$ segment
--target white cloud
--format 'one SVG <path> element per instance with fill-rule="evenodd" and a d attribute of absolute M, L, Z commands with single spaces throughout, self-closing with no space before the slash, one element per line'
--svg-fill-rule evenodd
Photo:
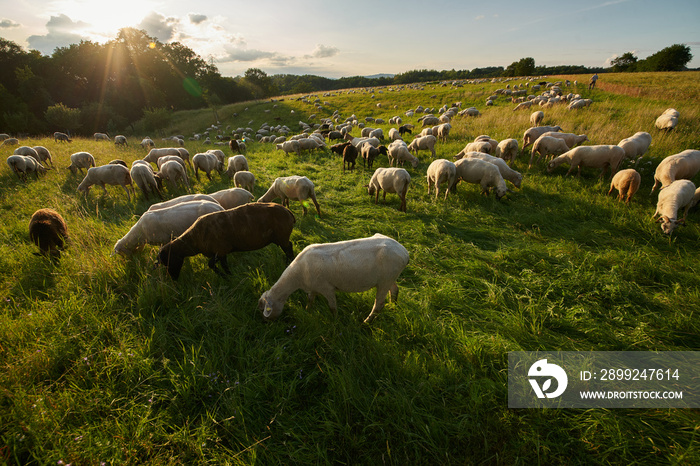
<path fill-rule="evenodd" d="M 9 19 L 3 19 L 1 20 L 0 21 L 0 28 L 13 28 L 18 27 L 21 25 Z"/>
<path fill-rule="evenodd" d="M 30 48 L 34 49 L 46 54 L 53 52 L 57 47 L 63 47 L 78 43 L 86 37 L 74 32 L 79 30 L 83 30 L 90 25 L 81 21 L 74 21 L 64 14 L 57 16 L 51 16 L 46 25 L 48 32 L 46 35 L 30 35 L 27 39 Z"/>
<path fill-rule="evenodd" d="M 190 13 L 188 17 L 191 23 L 195 24 L 199 24 L 207 20 L 208 19 L 207 15 Z"/>
<path fill-rule="evenodd" d="M 166 17 L 163 15 L 152 10 L 142 21 L 137 27 L 146 31 L 151 36 L 165 42 L 172 40 L 176 35 L 177 24 L 181 23 L 179 19 L 172 17 Z"/>
<path fill-rule="evenodd" d="M 485 19 L 485 15 L 480 15 L 475 17 L 475 21 L 476 19 L 477 21 Z"/>
<path fill-rule="evenodd" d="M 340 52 L 338 48 L 332 46 L 328 46 L 321 44 L 317 44 L 315 48 L 312 52 L 310 56 L 305 56 L 305 58 L 309 57 L 318 58 L 327 58 L 332 57 L 336 55 Z"/>

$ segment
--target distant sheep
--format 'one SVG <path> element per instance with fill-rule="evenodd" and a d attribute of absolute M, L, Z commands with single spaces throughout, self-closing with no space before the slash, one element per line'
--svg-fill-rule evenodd
<path fill-rule="evenodd" d="M 440 186 L 442 183 L 446 183 L 445 201 L 447 198 L 451 187 L 455 184 L 456 174 L 456 167 L 454 163 L 444 159 L 435 159 L 429 166 L 427 170 L 427 176 L 428 194 L 430 194 L 431 186 L 435 185 L 435 198 L 438 198 Z"/>
<path fill-rule="evenodd" d="M 72 140 L 66 133 L 60 132 L 55 132 L 54 134 L 54 138 L 55 142 L 72 142 Z"/>
<path fill-rule="evenodd" d="M 616 145 L 595 145 L 593 146 L 579 146 L 557 157 L 548 164 L 547 171 L 550 172 L 563 163 L 569 163 L 571 168 L 567 171 L 567 175 L 571 173 L 577 167 L 579 177 L 583 167 L 597 168 L 601 169 L 600 175 L 601 179 L 609 166 L 612 176 L 616 173 L 619 166 L 625 156 L 624 149 Z"/>
<path fill-rule="evenodd" d="M 695 190 L 695 186 L 690 180 L 676 180 L 669 185 L 659 193 L 656 210 L 653 216 L 653 220 L 659 217 L 658 220 L 664 233 L 670 235 L 680 225 L 684 224 L 689 210 L 692 207 L 697 203 L 700 196 L 696 196 Z M 678 210 L 684 209 L 683 219 L 678 220 Z"/>
<path fill-rule="evenodd" d="M 131 187 L 132 192 L 134 190 L 129 169 L 121 165 L 116 164 L 111 166 L 110 164 L 88 169 L 87 174 L 76 190 L 80 192 L 84 192 L 87 198 L 90 187 L 94 185 L 98 185 L 102 187 L 106 195 L 107 192 L 105 185 L 121 185 L 125 191 L 130 203 L 130 194 L 127 186 Z"/>
<path fill-rule="evenodd" d="M 111 139 L 109 135 L 105 133 L 94 133 L 94 135 L 93 136 L 95 141 L 110 141 Z"/>
<path fill-rule="evenodd" d="M 282 313 L 286 301 L 295 290 L 301 289 L 308 294 L 310 306 L 317 294 L 324 295 L 333 314 L 337 314 L 336 291 L 349 292 L 362 292 L 376 287 L 376 296 L 372 310 L 363 323 L 368 324 L 372 322 L 384 307 L 387 294 L 390 294 L 392 302 L 396 302 L 398 297 L 398 287 L 396 280 L 409 262 L 409 253 L 399 242 L 378 233 L 371 237 L 331 243 L 308 245 L 285 270 L 275 284 L 261 295 L 258 306 L 265 319 L 274 319 Z"/>
<path fill-rule="evenodd" d="M 241 171 L 248 171 L 249 169 L 247 160 L 244 155 L 238 154 L 228 158 L 227 163 L 226 175 L 232 180 L 236 172 Z"/>
<path fill-rule="evenodd" d="M 626 169 L 618 172 L 612 177 L 610 188 L 608 195 L 612 194 L 615 189 L 617 189 L 619 194 L 618 199 L 620 202 L 625 198 L 625 203 L 629 204 L 632 197 L 637 191 L 639 189 L 641 182 L 641 176 L 635 169 Z"/>
<path fill-rule="evenodd" d="M 82 175 L 83 171 L 83 168 L 88 169 L 96 166 L 94 157 L 90 153 L 86 152 L 78 152 L 70 155 L 71 164 L 68 168 L 72 174 L 76 174 L 79 170 Z"/>
<path fill-rule="evenodd" d="M 148 162 L 157 164 L 158 158 L 169 155 L 181 156 L 180 151 L 176 148 L 154 148 L 149 151 L 149 153 L 142 159 Z"/>
<path fill-rule="evenodd" d="M 149 148 L 153 148 L 156 146 L 155 145 L 154 141 L 150 138 L 146 137 L 148 138 L 143 138 L 140 144 L 144 149 Z"/>
<path fill-rule="evenodd" d="M 505 139 L 499 142 L 495 152 L 495 156 L 501 158 L 506 161 L 509 165 L 513 163 L 516 159 L 519 151 L 518 146 L 518 141 L 515 139 L 509 138 L 511 139 Z"/>
<path fill-rule="evenodd" d="M 209 258 L 208 265 L 217 275 L 222 275 L 217 266 L 218 262 L 226 275 L 230 273 L 226 256 L 232 252 L 257 250 L 273 243 L 278 245 L 284 252 L 288 261 L 292 261 L 294 257 L 290 236 L 295 222 L 294 215 L 283 206 L 267 203 L 252 203 L 235 208 L 208 214 L 198 218 L 182 235 L 163 246 L 159 251 L 157 263 L 166 266 L 169 274 L 174 280 L 178 279 L 186 257 L 202 254 Z"/>
<path fill-rule="evenodd" d="M 300 148 L 298 140 L 290 140 L 276 145 L 276 149 L 284 151 L 286 156 L 291 152 L 297 153 L 295 154 L 300 155 Z"/>
<path fill-rule="evenodd" d="M 252 194 L 254 189 L 255 183 L 255 178 L 254 174 L 249 171 L 238 171 L 234 174 L 233 181 L 235 187 L 243 188 L 247 190 Z"/>
<path fill-rule="evenodd" d="M 35 211 L 30 220 L 29 225 L 29 236 L 32 242 L 38 246 L 40 250 L 40 254 L 50 257 L 54 261 L 60 259 L 60 252 L 64 247 L 69 238 L 67 225 L 64 219 L 59 213 L 51 209 L 46 208 Z"/>
<path fill-rule="evenodd" d="M 316 209 L 318 216 L 321 217 L 320 207 L 316 199 L 314 184 L 306 176 L 295 176 L 281 177 L 276 178 L 268 190 L 257 202 L 270 202 L 277 198 L 281 198 L 283 206 L 289 207 L 289 200 L 299 200 L 302 206 L 304 215 L 307 215 L 306 199 L 311 199 Z"/>
<path fill-rule="evenodd" d="M 384 191 L 383 199 L 385 202 L 387 193 L 397 193 L 401 200 L 400 211 L 406 212 L 406 197 L 411 178 L 409 173 L 404 168 L 377 168 L 372 176 L 368 186 L 368 191 L 369 195 L 375 195 L 375 204 L 377 204 L 381 189 Z"/>
<path fill-rule="evenodd" d="M 530 118 L 530 122 L 531 126 L 536 127 L 544 120 L 544 112 L 540 111 L 536 111 L 531 114 Z"/>
<path fill-rule="evenodd" d="M 214 153 L 198 153 L 193 156 L 192 161 L 196 179 L 199 180 L 199 170 L 204 171 L 208 179 L 211 181 L 211 172 L 215 170 L 220 172 L 223 168 L 223 163 Z"/>
<path fill-rule="evenodd" d="M 655 183 L 652 188 L 651 193 L 660 185 L 662 189 L 679 179 L 692 179 L 700 170 L 700 150 L 686 150 L 680 153 L 666 157 L 657 167 L 654 176 Z"/>
<path fill-rule="evenodd" d="M 435 147 L 436 141 L 436 137 L 432 135 L 427 135 L 429 136 L 419 137 L 414 139 L 408 146 L 408 150 L 412 152 L 417 156 L 419 150 L 430 150 L 432 157 L 436 157 Z"/>
<path fill-rule="evenodd" d="M 115 135 L 114 142 L 115 146 L 128 146 L 128 144 L 126 136 L 122 135 L 117 135 L 116 137 Z"/>

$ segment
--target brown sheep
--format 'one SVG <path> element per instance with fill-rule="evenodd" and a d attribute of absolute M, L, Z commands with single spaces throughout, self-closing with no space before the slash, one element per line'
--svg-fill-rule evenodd
<path fill-rule="evenodd" d="M 59 213 L 51 209 L 38 209 L 32 216 L 29 223 L 29 234 L 30 238 L 39 248 L 41 252 L 35 254 L 40 254 L 50 257 L 54 262 L 60 258 L 60 252 L 64 247 L 65 242 L 68 240 L 68 229 L 65 221 Z"/>
<path fill-rule="evenodd" d="M 618 200 L 621 201 L 626 197 L 625 203 L 629 203 L 632 197 L 640 187 L 641 181 L 641 176 L 635 169 L 626 169 L 618 172 L 612 177 L 610 188 L 608 195 L 612 194 L 614 189 L 617 189 L 619 193 Z"/>
<path fill-rule="evenodd" d="M 225 274 L 230 274 L 226 255 L 236 251 L 250 251 L 260 249 L 271 243 L 277 244 L 284 252 L 289 263 L 294 257 L 292 245 L 289 239 L 295 222 L 294 216 L 289 209 L 274 203 L 250 203 L 236 208 L 208 214 L 199 218 L 182 235 L 163 246 L 159 251 L 157 263 L 166 266 L 169 274 L 173 279 L 177 280 L 186 257 L 202 254 L 209 258 L 208 265 L 218 275 L 222 275 L 216 265 L 219 261 Z"/>

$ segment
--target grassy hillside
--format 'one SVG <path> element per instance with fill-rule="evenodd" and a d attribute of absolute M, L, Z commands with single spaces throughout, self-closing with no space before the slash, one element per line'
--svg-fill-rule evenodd
<path fill-rule="evenodd" d="M 209 269 L 203 256 L 189 258 L 177 283 L 154 265 L 156 246 L 128 258 L 111 256 L 112 248 L 150 204 L 139 194 L 129 204 L 121 187 L 93 188 L 86 199 L 75 191 L 81 179 L 61 167 L 34 181 L 20 182 L 5 165 L 0 176 L 0 459 L 10 464 L 270 464 L 353 463 L 378 464 L 565 463 L 694 464 L 699 462 L 697 410 L 664 409 L 518 410 L 507 408 L 507 352 L 537 350 L 700 350 L 698 255 L 700 217 L 692 210 L 687 224 L 669 239 L 652 220 L 657 195 L 649 196 L 655 167 L 662 158 L 689 148 L 700 149 L 697 101 L 700 73 L 602 76 L 593 93 L 582 84 L 570 89 L 594 100 L 592 107 L 570 112 L 563 106 L 545 110 L 545 124 L 559 124 L 566 132 L 586 133 L 593 144 L 614 144 L 638 131 L 649 131 L 654 142 L 639 166 L 644 182 L 629 206 L 606 195 L 610 182 L 585 169 L 582 178 L 565 177 L 565 165 L 549 175 L 541 165 L 528 170 L 529 148 L 514 164 L 524 175 L 523 186 L 499 201 L 464 183 L 444 202 L 427 193 L 425 175 L 431 156 L 421 151 L 419 168 L 407 168 L 412 177 L 407 213 L 398 212 L 399 198 L 391 194 L 376 206 L 364 187 L 372 174 L 362 167 L 342 175 L 340 159 L 329 151 L 286 156 L 272 146 L 249 141 L 246 157 L 257 180 L 254 196 L 261 196 L 277 176 L 304 175 L 314 181 L 323 216 L 302 216 L 299 202 L 290 206 L 297 219 L 292 238 L 296 254 L 309 244 L 385 234 L 399 240 L 410 252 L 410 263 L 399 279 L 400 295 L 369 327 L 361 324 L 373 305 L 374 293 L 339 294 L 337 319 L 321 297 L 308 309 L 304 292 L 293 293 L 280 319 L 266 324 L 257 308 L 258 297 L 276 281 L 285 268 L 284 254 L 276 246 L 228 257 L 233 275 L 221 279 Z M 420 89 L 368 89 L 317 96 L 323 109 L 289 96 L 274 102 L 253 102 L 217 109 L 223 126 L 257 128 L 265 121 L 298 129 L 298 121 L 313 122 L 338 110 L 342 116 L 408 119 L 403 112 L 418 105 L 437 108 L 457 102 L 481 109 L 481 118 L 455 118 L 448 143 L 438 144 L 437 157 L 449 159 L 479 134 L 522 140 L 531 111 L 513 112 L 514 104 L 501 98 L 494 107 L 484 107 L 485 99 L 505 82 L 456 86 L 428 85 Z M 58 265 L 35 255 L 26 230 L 32 212 L 41 207 L 56 208 L 68 222 L 71 242 Z M 67 166 L 70 153 L 86 150 L 102 164 L 119 157 L 129 163 L 147 153 L 136 144 L 144 134 L 137 134 L 128 148 L 79 139 L 69 145 L 38 138 L 20 142 L 50 148 L 57 167 Z M 176 114 L 166 134 L 193 134 L 214 123 L 212 110 Z M 661 134 L 652 123 L 668 106 L 681 111 L 677 130 Z M 207 193 L 232 186 L 225 174 L 193 182 L 194 191 Z M 212 147 L 198 142 L 185 143 L 191 155 Z M 166 190 L 167 198 L 185 193 Z"/>

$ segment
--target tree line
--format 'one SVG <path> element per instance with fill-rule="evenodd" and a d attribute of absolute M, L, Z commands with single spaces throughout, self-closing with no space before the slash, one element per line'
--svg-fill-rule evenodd
<path fill-rule="evenodd" d="M 104 44 L 87 41 L 56 49 L 49 57 L 37 51 L 25 51 L 16 43 L 0 37 L 0 131 L 13 134 L 46 134 L 57 130 L 84 135 L 105 131 L 114 134 L 135 129 L 138 123 L 143 131 L 156 131 L 166 126 L 173 111 L 209 107 L 215 111 L 220 105 L 280 95 L 426 82 L 505 77 L 643 71 L 683 71 L 692 58 L 689 47 L 678 44 L 666 48 L 643 60 L 639 60 L 632 52 L 627 52 L 613 60 L 610 68 L 592 68 L 574 65 L 538 66 L 532 57 L 523 58 L 507 67 L 488 67 L 469 70 L 412 70 L 389 77 L 373 78 L 358 76 L 335 79 L 312 75 L 281 74 L 269 76 L 258 68 L 249 68 L 242 77 L 223 77 L 214 64 L 209 63 L 183 44 L 177 42 L 164 44 L 140 29 L 123 28 L 115 39 Z"/>

